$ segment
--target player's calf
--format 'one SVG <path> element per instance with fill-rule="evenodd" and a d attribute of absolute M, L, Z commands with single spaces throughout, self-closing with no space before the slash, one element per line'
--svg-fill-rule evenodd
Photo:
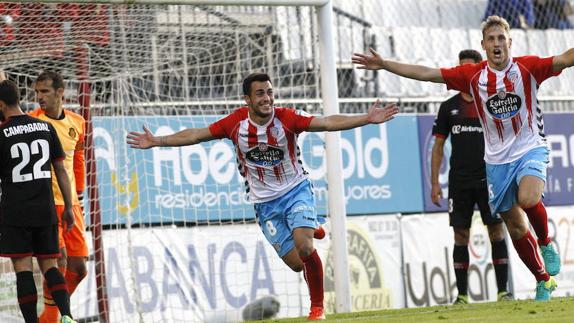
<path fill-rule="evenodd" d="M 69 296 L 66 285 L 65 280 L 63 276 L 56 267 L 52 267 L 45 272 L 44 276 L 46 280 L 48 287 L 53 299 L 54 299 L 62 316 L 67 316 L 71 317 L 70 308 Z"/>
<path fill-rule="evenodd" d="M 17 294 L 19 306 L 21 310 L 23 316 L 26 322 L 37 322 L 37 311 L 36 307 L 37 303 L 37 292 L 36 287 L 34 282 L 33 273 L 30 271 L 24 271 L 16 273 L 17 283 Z"/>

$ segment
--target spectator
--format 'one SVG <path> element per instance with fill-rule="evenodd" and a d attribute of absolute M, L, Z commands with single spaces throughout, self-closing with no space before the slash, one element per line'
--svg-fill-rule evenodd
<path fill-rule="evenodd" d="M 525 29 L 532 28 L 535 23 L 535 15 L 532 0 L 489 0 L 487 6 L 483 20 L 490 16 L 495 15 L 505 18 L 508 22 L 511 28 L 520 28 Z"/>
<path fill-rule="evenodd" d="M 536 19 L 534 27 L 540 29 L 547 29 L 551 28 L 560 29 L 567 29 L 574 28 L 573 24 L 569 21 L 568 16 L 574 13 L 569 1 L 567 0 L 534 0 L 534 11 Z"/>

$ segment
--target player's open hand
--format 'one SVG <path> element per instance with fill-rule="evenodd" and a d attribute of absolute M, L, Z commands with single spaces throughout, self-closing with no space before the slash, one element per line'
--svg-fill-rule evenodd
<path fill-rule="evenodd" d="M 440 184 L 432 184 L 431 193 L 431 199 L 432 203 L 436 205 L 437 207 L 441 207 L 440 201 L 443 197 L 442 192 L 442 188 L 441 190 Z"/>
<path fill-rule="evenodd" d="M 367 116 L 368 123 L 374 124 L 378 124 L 386 122 L 393 119 L 395 115 L 399 112 L 399 110 L 395 103 L 391 103 L 386 105 L 386 106 L 381 108 L 381 103 L 379 99 L 369 108 Z"/>
<path fill-rule="evenodd" d="M 74 224 L 74 215 L 72 207 L 65 207 L 62 214 L 62 219 L 63 223 L 62 224 L 63 228 L 67 231 L 69 231 L 73 228 Z"/>
<path fill-rule="evenodd" d="M 143 129 L 144 133 L 136 132 L 132 132 L 134 131 L 128 133 L 126 142 L 130 147 L 134 148 L 143 149 L 147 149 L 158 145 L 158 140 L 144 124 Z"/>
<path fill-rule="evenodd" d="M 370 55 L 368 54 L 354 53 L 352 57 L 352 63 L 358 65 L 357 68 L 360 69 L 376 70 L 383 69 L 383 62 L 384 62 L 382 58 L 373 48 L 369 48 Z"/>

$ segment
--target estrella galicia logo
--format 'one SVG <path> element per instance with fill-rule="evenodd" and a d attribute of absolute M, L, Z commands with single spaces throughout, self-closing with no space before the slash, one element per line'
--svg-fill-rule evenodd
<path fill-rule="evenodd" d="M 498 93 L 491 96 L 486 102 L 486 107 L 488 112 L 496 119 L 502 120 L 510 118 L 516 115 L 519 111 L 522 105 L 521 99 L 519 96 L 512 92 L 499 91 Z"/>
<path fill-rule="evenodd" d="M 247 152 L 246 157 L 248 160 L 260 166 L 275 166 L 279 164 L 283 160 L 284 156 L 284 151 L 274 146 L 269 145 L 265 143 L 261 143 Z"/>

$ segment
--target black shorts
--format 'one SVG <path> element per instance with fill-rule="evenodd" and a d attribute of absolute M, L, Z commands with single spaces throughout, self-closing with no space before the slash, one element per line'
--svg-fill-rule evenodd
<path fill-rule="evenodd" d="M 0 225 L 0 256 L 13 258 L 30 256 L 34 256 L 40 258 L 58 258 L 60 255 L 59 247 L 58 228 L 57 223 L 52 225 L 37 227 L 24 227 Z"/>
<path fill-rule="evenodd" d="M 471 226 L 475 203 L 477 205 L 480 212 L 483 223 L 486 225 L 501 223 L 502 219 L 496 214 L 492 216 L 488 202 L 488 193 L 487 186 L 485 185 L 478 188 L 471 188 L 459 189 L 449 187 L 449 197 L 448 201 L 449 205 L 449 212 L 450 226 L 458 228 L 470 228 Z"/>

